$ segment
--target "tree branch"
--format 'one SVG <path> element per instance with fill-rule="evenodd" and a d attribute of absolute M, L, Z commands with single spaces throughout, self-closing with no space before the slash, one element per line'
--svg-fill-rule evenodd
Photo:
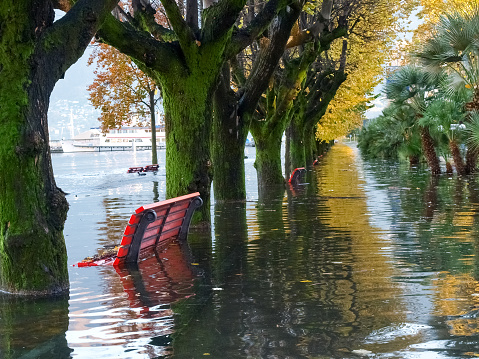
<path fill-rule="evenodd" d="M 141 0 L 133 0 L 132 2 L 134 17 L 129 16 L 130 18 L 130 23 L 134 24 L 139 30 L 146 31 L 152 34 L 156 39 L 166 41 L 174 41 L 178 40 L 177 34 L 173 31 L 164 27 L 156 22 L 155 15 L 157 10 L 156 10 L 151 6 L 150 2 L 146 2 Z"/>
<path fill-rule="evenodd" d="M 214 4 L 203 10 L 202 21 L 203 26 L 201 32 L 201 42 L 207 43 L 213 41 L 215 41 L 231 30 L 240 13 L 246 4 L 246 0 L 222 0 Z"/>
<path fill-rule="evenodd" d="M 321 11 L 317 19 L 312 26 L 307 29 L 297 33 L 297 34 L 291 36 L 286 46 L 288 48 L 296 47 L 315 40 L 326 28 L 327 30 L 331 20 L 331 13 L 333 2 L 332 0 L 325 0 L 322 4 Z"/>
<path fill-rule="evenodd" d="M 271 78 L 284 51 L 285 46 L 292 28 L 301 12 L 301 6 L 293 6 L 289 11 L 285 10 L 281 11 L 277 18 L 271 25 L 271 29 L 272 35 L 271 40 L 265 49 L 261 51 L 255 63 L 252 73 L 249 77 L 244 88 L 245 92 L 239 103 L 239 114 L 248 113 L 252 113 L 254 110 L 261 95 L 266 89 Z"/>
<path fill-rule="evenodd" d="M 118 0 L 80 0 L 70 7 L 71 3 L 64 1 L 59 1 L 55 4 L 62 7 L 68 11 L 65 15 L 42 33 L 37 46 L 37 51 L 44 53 L 47 58 L 47 62 L 52 71 L 57 72 L 56 78 L 60 79 L 68 68 L 78 60 L 105 19 L 117 4 Z"/>
<path fill-rule="evenodd" d="M 289 4 L 293 4 L 293 0 L 269 0 L 263 8 L 247 27 L 238 31 L 233 35 L 231 43 L 226 54 L 228 58 L 234 56 L 244 49 L 254 41 L 267 27 L 276 15 Z M 298 4 L 294 5 L 298 7 Z"/>
<path fill-rule="evenodd" d="M 112 16 L 108 16 L 103 25 L 97 34 L 102 41 L 113 46 L 123 53 L 129 56 L 140 67 L 143 73 L 145 68 L 152 68 L 160 74 L 175 71 L 181 71 L 185 69 L 185 64 L 179 59 L 182 59 L 181 50 L 176 42 L 168 43 L 157 41 L 147 33 L 138 31 L 134 29 L 127 23 L 120 22 Z"/>
<path fill-rule="evenodd" d="M 161 0 L 166 13 L 174 32 L 176 33 L 181 48 L 187 50 L 196 39 L 195 35 L 182 16 L 182 15 L 175 0 Z"/>
<path fill-rule="evenodd" d="M 343 82 L 346 80 L 347 76 L 344 71 L 338 70 L 335 71 L 333 79 L 329 82 L 327 91 L 323 91 L 321 97 L 313 103 L 309 102 L 310 106 L 305 113 L 305 123 L 309 123 L 312 124 L 317 123 L 322 116 L 325 112 L 329 104 L 336 94 L 337 91 Z"/>

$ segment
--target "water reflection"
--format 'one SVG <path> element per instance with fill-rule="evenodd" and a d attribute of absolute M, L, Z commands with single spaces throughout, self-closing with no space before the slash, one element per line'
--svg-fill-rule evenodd
<path fill-rule="evenodd" d="M 80 282 L 73 285 L 70 313 L 70 328 L 67 336 L 69 344 L 74 350 L 74 354 L 83 357 L 91 357 L 91 347 L 101 346 L 95 351 L 103 357 L 157 357 L 172 354 L 171 336 L 174 331 L 174 316 L 172 304 L 194 295 L 193 284 L 199 271 L 192 265 L 191 253 L 187 242 L 174 242 L 166 249 L 134 265 L 117 268 L 106 266 L 75 273 L 83 276 Z M 120 240 L 129 216 L 139 205 L 127 197 L 105 196 L 101 202 L 105 218 L 98 219 L 96 225 L 99 236 L 95 246 L 100 251 L 102 247 L 118 244 Z M 147 196 L 151 199 L 142 199 L 143 203 L 149 203 L 158 199 L 158 181 L 152 181 L 152 190 Z M 99 279 L 99 284 L 94 282 Z"/>
<path fill-rule="evenodd" d="M 68 328 L 69 319 L 68 316 L 68 296 L 64 297 L 60 297 L 35 299 L 6 296 L 0 295 L 0 357 L 4 359 L 25 358 L 25 359 L 46 358 L 69 358 L 72 351 L 68 346 L 65 334 Z"/>
<path fill-rule="evenodd" d="M 124 291 L 127 295 L 131 308 L 141 308 L 143 317 L 148 318 L 152 318 L 156 316 L 154 308 L 160 305 L 173 303 L 180 299 L 187 298 L 193 295 L 193 281 L 196 276 L 194 272 L 188 245 L 186 242 L 179 242 L 175 241 L 164 250 L 160 252 L 156 252 L 153 256 L 146 258 L 138 263 L 126 265 L 123 267 L 114 267 L 119 275 Z"/>
<path fill-rule="evenodd" d="M 336 144 L 318 165 L 307 172 L 303 184 L 297 187 L 257 193 L 254 182 L 250 183 L 248 202 L 239 203 L 216 203 L 212 209 L 212 230 L 191 229 L 186 252 L 178 244 L 133 268 L 116 271 L 113 267 L 70 268 L 71 288 L 70 299 L 52 303 L 12 301 L 0 303 L 0 334 L 1 356 L 10 358 L 47 353 L 50 357 L 107 358 L 195 358 L 199 357 L 228 358 L 467 358 L 479 356 L 479 299 L 478 230 L 479 186 L 475 177 L 442 176 L 433 180 L 422 168 L 412 169 L 384 161 L 363 161 L 354 145 Z M 140 205 L 164 198 L 164 179 L 161 175 L 129 177 L 116 167 L 119 163 L 135 164 L 132 159 L 119 158 L 130 154 L 100 154 L 113 157 L 106 161 L 78 155 L 70 164 L 67 157 L 60 157 L 58 182 L 70 195 L 71 208 L 65 231 L 71 264 L 89 255 L 97 248 L 118 242 L 131 212 Z M 148 163 L 147 154 L 136 153 L 134 161 Z M 249 154 L 246 171 L 253 174 L 253 155 Z M 51 327 L 30 323 L 28 316 L 40 323 L 50 321 Z M 33 339 L 27 341 L 19 334 L 25 332 Z M 78 183 L 87 186 L 77 190 Z"/>

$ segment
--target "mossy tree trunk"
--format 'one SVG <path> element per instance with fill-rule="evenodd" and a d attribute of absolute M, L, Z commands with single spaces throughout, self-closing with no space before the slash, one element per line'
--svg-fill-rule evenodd
<path fill-rule="evenodd" d="M 213 184 L 215 200 L 242 200 L 246 198 L 244 155 L 245 144 L 249 126 L 245 125 L 242 118 L 237 115 L 237 97 L 230 85 L 229 66 L 225 66 L 223 72 L 219 87 L 215 92 L 214 101 L 214 110 L 212 136 L 212 155 L 214 167 L 214 179 Z"/>
<path fill-rule="evenodd" d="M 268 31 L 270 35 L 266 46 L 262 47 L 260 53 L 253 61 L 253 69 L 248 77 L 243 73 L 239 76 L 240 67 L 238 63 L 234 63 L 236 79 L 239 83 L 241 95 L 232 91 L 230 83 L 230 66 L 225 66 L 215 98 L 214 128 L 212 134 L 212 150 L 214 169 L 214 178 L 213 185 L 215 193 L 215 199 L 224 200 L 244 200 L 246 196 L 244 164 L 244 153 L 245 143 L 253 115 L 257 108 L 258 101 L 268 86 L 272 75 L 283 53 L 292 28 L 301 11 L 301 6 L 294 4 L 289 11 L 283 10 L 278 13 L 276 20 L 269 27 Z M 280 8 L 284 7 L 287 2 L 283 2 Z"/>
<path fill-rule="evenodd" d="M 255 139 L 256 151 L 256 157 L 254 165 L 257 172 L 258 185 L 261 192 L 265 188 L 282 185 L 284 181 L 281 164 L 281 145 L 284 128 L 280 126 L 276 126 L 273 131 L 262 130 L 256 126 L 252 126 L 251 129 Z"/>
<path fill-rule="evenodd" d="M 303 125 L 301 122 L 296 120 L 303 118 L 299 115 L 294 118 L 291 122 L 290 130 L 291 137 L 290 144 L 290 148 L 291 168 L 293 169 L 301 167 L 305 167 L 306 163 L 305 148 L 305 133 Z"/>
<path fill-rule="evenodd" d="M 75 6 L 60 20 L 54 23 L 54 11 L 51 1 L 43 0 L 18 1 L 6 0 L 0 6 L 0 116 L 0 172 L 0 182 L 0 290 L 21 294 L 50 294 L 68 290 L 67 256 L 63 233 L 68 207 L 65 195 L 56 185 L 53 174 L 49 145 L 47 114 L 50 96 L 55 84 L 69 67 L 81 56 L 103 18 L 115 6 L 115 1 L 84 1 Z"/>
<path fill-rule="evenodd" d="M 211 156 L 210 151 L 210 134 L 212 123 L 212 99 L 220 71 L 223 65 L 226 47 L 231 40 L 235 11 L 239 13 L 245 2 L 232 0 L 227 3 L 213 5 L 203 13 L 203 29 L 198 33 L 184 21 L 175 1 L 167 1 L 163 4 L 174 31 L 163 38 L 155 32 L 157 39 L 138 29 L 109 17 L 103 26 L 100 35 L 103 40 L 128 55 L 143 68 L 161 85 L 164 102 L 166 139 L 166 177 L 167 197 L 171 198 L 193 192 L 199 191 L 203 200 L 203 206 L 195 212 L 193 223 L 210 221 Z M 226 10 L 228 15 L 220 17 Z M 139 15 L 148 16 L 148 12 Z M 149 24 L 145 19 L 144 24 Z"/>
<path fill-rule="evenodd" d="M 100 34 L 101 39 L 128 55 L 143 69 L 148 69 L 148 74 L 160 83 L 163 91 L 167 137 L 167 196 L 171 197 L 199 190 L 205 205 L 196 213 L 194 221 L 210 221 L 210 212 L 209 205 L 212 167 L 210 142 L 211 140 L 213 93 L 218 84 L 220 72 L 227 60 L 233 58 L 261 34 L 280 9 L 286 6 L 287 0 L 270 0 L 257 15 L 252 25 L 233 32 L 233 27 L 247 0 L 225 0 L 210 5 L 202 11 L 201 30 L 192 21 L 185 21 L 175 1 L 171 0 L 163 0 L 162 3 L 172 30 L 166 29 L 156 23 L 154 17 L 156 10 L 142 2 L 135 1 L 138 5 L 133 15 L 136 21 L 122 22 L 110 17 L 104 25 Z M 218 198 L 244 197 L 244 187 L 238 179 L 241 174 L 241 165 L 239 151 L 244 150 L 243 129 L 236 138 L 239 143 L 213 146 L 214 154 L 218 154 L 219 158 L 216 162 L 218 166 L 225 165 L 225 174 L 218 172 L 218 188 L 224 189 L 227 193 L 222 194 L 218 191 Z M 228 187 L 221 184 L 232 178 L 221 180 L 233 175 L 231 184 L 237 184 L 240 188 L 235 192 L 229 192 Z M 225 152 L 230 150 L 236 155 L 234 165 L 230 162 L 222 162 Z M 228 132 L 231 127 L 228 118 L 223 127 L 227 132 L 222 134 L 221 141 L 229 141 Z M 227 113 L 226 108 L 220 102 L 217 107 L 218 111 Z"/>
<path fill-rule="evenodd" d="M 211 121 L 206 120 L 212 118 L 212 97 L 213 87 L 215 83 L 214 79 L 204 79 L 194 76 L 188 76 L 169 87 L 169 81 L 165 82 L 163 88 L 165 115 L 166 145 L 166 181 L 167 197 L 170 198 L 198 191 L 203 199 L 203 205 L 195 213 L 194 222 L 210 222 L 211 158 L 210 151 L 210 141 Z"/>
<path fill-rule="evenodd" d="M 298 94 L 310 62 L 304 61 L 304 56 L 288 62 L 281 74 L 281 80 L 276 82 L 268 89 L 262 105 L 265 113 L 265 119 L 256 119 L 251 122 L 251 132 L 254 138 L 256 147 L 256 156 L 255 167 L 257 171 L 258 185 L 260 189 L 272 186 L 276 186 L 284 183 L 281 165 L 281 145 L 283 133 L 290 122 L 292 109 L 294 100 Z M 313 46 L 313 44 L 309 44 L 306 46 Z"/>
<path fill-rule="evenodd" d="M 304 137 L 303 141 L 304 145 L 305 167 L 312 166 L 312 165 L 314 161 L 314 157 L 315 137 L 315 126 L 307 126 L 309 127 L 305 129 L 304 133 Z"/>
<path fill-rule="evenodd" d="M 292 168 L 306 167 L 312 164 L 314 159 L 315 133 L 315 127 L 325 113 L 329 104 L 334 97 L 341 84 L 346 80 L 346 76 L 344 72 L 344 67 L 340 68 L 339 70 L 333 73 L 328 72 L 325 74 L 313 74 L 314 80 L 305 85 L 308 90 L 306 94 L 303 90 L 294 103 L 295 114 L 291 122 L 291 137 L 290 152 Z M 320 83 L 322 88 L 317 88 Z"/>
<path fill-rule="evenodd" d="M 338 69 L 331 69 L 323 65 L 317 61 L 315 67 L 323 70 L 309 71 L 305 80 L 302 86 L 302 90 L 297 99 L 294 101 L 295 115 L 292 121 L 291 155 L 293 168 L 304 167 L 311 165 L 314 159 L 313 150 L 316 124 L 317 125 L 326 112 L 329 104 L 336 94 L 340 86 L 346 79 L 345 69 L 346 65 L 347 45 L 347 41 L 343 40 L 342 52 L 339 61 L 339 65 Z"/>

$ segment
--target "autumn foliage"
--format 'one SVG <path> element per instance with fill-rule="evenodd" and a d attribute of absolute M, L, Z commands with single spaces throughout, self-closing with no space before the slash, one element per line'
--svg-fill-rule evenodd
<path fill-rule="evenodd" d="M 151 104 L 150 95 L 154 95 L 157 91 L 157 84 L 139 69 L 130 58 L 109 45 L 98 43 L 89 59 L 89 65 L 96 63 L 95 78 L 93 83 L 88 87 L 89 99 L 94 107 L 101 111 L 100 119 L 102 131 L 130 125 L 149 126 L 151 114 L 154 110 L 158 97 Z"/>

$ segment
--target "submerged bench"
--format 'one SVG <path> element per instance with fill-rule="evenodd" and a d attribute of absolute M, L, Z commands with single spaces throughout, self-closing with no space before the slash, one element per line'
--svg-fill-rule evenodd
<path fill-rule="evenodd" d="M 299 183 L 299 182 L 303 180 L 304 176 L 306 173 L 306 169 L 303 167 L 294 169 L 291 175 L 289 181 L 290 184 L 295 185 Z"/>
<path fill-rule="evenodd" d="M 145 173 L 143 172 L 154 172 L 154 173 L 158 172 L 159 166 L 158 164 L 151 164 L 153 165 L 149 165 L 142 167 L 132 167 L 128 168 L 127 173 L 137 173 L 140 175 Z"/>
<path fill-rule="evenodd" d="M 143 171 L 143 167 L 130 167 L 127 171 L 127 173 L 138 173 Z"/>
<path fill-rule="evenodd" d="M 202 201 L 198 192 L 170 199 L 160 202 L 149 204 L 138 208 L 131 217 L 126 227 L 120 244 L 116 253 L 107 253 L 103 256 L 101 255 L 97 258 L 88 258 L 78 263 L 79 267 L 103 265 L 104 264 L 112 264 L 115 266 L 131 263 L 137 263 L 141 255 L 146 254 L 153 253 L 155 249 L 160 249 L 166 247 L 174 239 L 184 240 L 187 236 L 190 223 L 195 210 L 202 205 Z"/>
<path fill-rule="evenodd" d="M 151 164 L 153 165 L 148 165 L 143 168 L 143 172 L 157 172 L 159 167 L 159 165 L 157 164 Z"/>

